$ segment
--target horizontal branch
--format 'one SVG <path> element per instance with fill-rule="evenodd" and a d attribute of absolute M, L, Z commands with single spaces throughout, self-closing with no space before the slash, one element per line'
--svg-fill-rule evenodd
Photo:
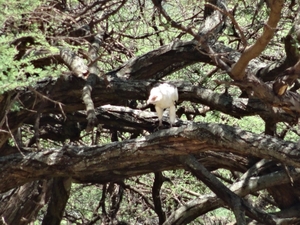
<path fill-rule="evenodd" d="M 144 55 L 134 58 L 130 60 L 120 68 L 107 73 L 110 81 L 100 78 L 93 89 L 92 96 L 93 104 L 97 107 L 108 104 L 119 104 L 121 100 L 147 100 L 152 85 L 157 81 L 151 80 L 143 81 L 141 80 L 149 77 L 158 79 L 167 75 L 185 66 L 198 62 L 208 62 L 209 57 L 199 52 L 196 45 L 193 41 L 187 42 L 178 41 L 164 46 Z M 25 121 L 36 115 L 37 110 L 43 113 L 72 113 L 75 111 L 85 109 L 82 99 L 82 90 L 86 80 L 72 76 L 62 76 L 59 78 L 47 78 L 39 82 L 35 87 L 36 93 L 25 88 L 19 92 L 18 99 L 22 108 L 17 112 L 11 112 L 7 115 L 9 128 L 13 132 Z M 189 101 L 206 105 L 212 109 L 217 110 L 232 116 L 239 117 L 253 115 L 259 115 L 264 118 L 276 118 L 277 121 L 293 122 L 297 119 L 296 115 L 289 115 L 281 109 L 273 108 L 269 105 L 265 104 L 258 100 L 246 99 L 232 99 L 232 96 L 221 95 L 210 90 L 183 82 L 177 82 L 179 93 L 179 101 Z M 214 47 L 215 52 L 221 52 L 227 55 L 229 59 L 235 61 L 239 58 L 241 54 L 220 44 L 216 44 Z M 9 139 L 9 134 L 0 134 L 0 148 Z M 249 69 L 254 70 L 264 65 L 252 59 L 253 64 L 249 65 Z M 109 75 L 117 75 L 117 77 L 130 78 L 130 80 L 120 79 Z M 56 102 L 44 100 L 46 99 L 52 99 Z M 183 64 L 178 63 L 179 58 Z M 292 108 L 293 104 L 288 106 Z M 37 91 L 40 95 L 36 95 Z M 63 104 L 63 108 L 59 107 Z"/>
<path fill-rule="evenodd" d="M 249 155 L 261 158 L 272 159 L 290 166 L 300 167 L 300 154 L 295 143 L 280 140 L 273 137 L 255 134 L 225 125 L 201 123 L 192 123 L 187 126 L 162 130 L 145 137 L 107 144 L 102 146 L 66 146 L 56 149 L 45 149 L 41 152 L 25 153 L 25 158 L 19 153 L 6 156 L 0 158 L 0 174 L 2 181 L 0 184 L 0 191 L 2 192 L 23 184 L 30 181 L 47 178 L 56 177 L 72 177 L 75 181 L 82 182 L 104 182 L 115 181 L 133 176 L 164 170 L 181 168 L 179 157 L 189 154 L 198 154 L 207 151 L 221 151 L 229 152 L 244 156 Z"/>
<path fill-rule="evenodd" d="M 218 110 L 229 115 L 239 118 L 243 116 L 259 115 L 262 117 L 275 118 L 279 121 L 291 122 L 295 120 L 293 116 L 287 114 L 282 110 L 265 105 L 260 100 L 256 99 L 237 98 L 235 99 L 228 95 L 219 94 L 211 90 L 197 86 L 184 82 L 173 82 L 178 88 L 180 102 L 187 101 L 203 104 L 208 106 L 212 109 Z M 92 92 L 93 101 L 96 108 L 102 105 L 117 103 L 121 100 L 147 100 L 152 85 L 150 81 L 130 81 L 115 79 L 110 82 L 110 87 L 106 87 L 105 81 L 99 81 Z M 61 78 L 57 80 L 45 80 L 39 84 L 38 92 L 43 94 L 49 98 L 62 103 L 64 112 L 67 113 L 85 109 L 81 97 L 81 91 L 85 81 L 75 77 L 68 77 L 67 79 Z M 61 111 L 52 101 L 47 101 L 43 98 L 37 98 L 35 93 L 28 91 L 19 94 L 19 99 L 24 108 L 17 112 L 8 113 L 8 119 L 11 130 L 14 130 L 20 123 L 19 119 L 23 119 L 23 121 L 36 113 L 37 109 L 41 109 L 43 113 L 56 113 Z M 51 92 L 48 91 L 51 86 Z"/>

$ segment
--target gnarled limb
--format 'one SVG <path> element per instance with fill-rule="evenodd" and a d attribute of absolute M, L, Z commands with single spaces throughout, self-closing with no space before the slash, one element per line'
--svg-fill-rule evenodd
<path fill-rule="evenodd" d="M 160 194 L 161 187 L 164 181 L 164 177 L 162 173 L 162 172 L 154 172 L 155 178 L 152 189 L 152 196 L 154 205 L 154 209 L 159 219 L 159 223 L 160 225 L 164 223 L 166 218 L 165 212 L 164 212 L 162 208 L 162 204 Z"/>
<path fill-rule="evenodd" d="M 275 93 L 276 94 L 280 96 L 284 95 L 286 92 L 288 87 L 293 85 L 296 80 L 300 77 L 300 59 L 294 66 L 290 67 L 283 72 L 283 74 L 280 74 L 276 79 L 274 84 L 273 85 L 273 90 Z"/>
<path fill-rule="evenodd" d="M 94 38 L 93 42 L 90 47 L 89 52 L 89 56 L 92 61 L 92 63 L 89 67 L 90 73 L 82 92 L 82 98 L 86 107 L 87 119 L 88 123 L 87 124 L 86 131 L 88 132 L 92 130 L 97 124 L 98 122 L 95 114 L 95 110 L 94 103 L 92 99 L 92 91 L 96 84 L 99 78 L 98 76 L 100 72 L 97 66 L 97 61 L 95 61 L 97 57 L 97 54 L 103 42 L 104 34 L 102 35 L 96 35 Z"/>
<path fill-rule="evenodd" d="M 62 59 L 69 68 L 76 76 L 81 77 L 85 77 L 87 76 L 89 72 L 88 68 L 84 62 L 83 59 L 78 56 L 73 52 L 71 50 L 65 49 L 61 48 L 63 49 L 60 49 L 60 55 Z"/>
<path fill-rule="evenodd" d="M 259 171 L 259 167 L 264 166 L 260 164 L 253 166 L 249 173 L 247 172 L 243 178 L 231 185 L 230 190 L 240 196 L 243 197 L 251 193 L 255 193 L 256 191 L 268 188 L 274 186 L 284 184 L 288 184 L 290 180 L 284 171 L 282 170 L 278 172 L 272 172 L 268 174 L 259 176 L 254 173 Z M 188 202 L 183 206 L 179 208 L 170 215 L 167 219 L 164 225 L 175 224 L 186 224 L 190 222 L 196 218 L 206 213 L 224 205 L 224 202 L 214 194 L 210 195 L 205 195 L 195 199 Z M 295 169 L 297 170 L 290 175 L 296 180 L 300 180 L 300 176 L 299 169 Z M 273 214 L 279 217 L 278 218 L 274 217 L 279 223 L 280 217 L 285 214 L 280 212 Z M 262 164 L 266 164 L 263 161 Z M 289 216 L 293 218 L 293 215 Z"/>
<path fill-rule="evenodd" d="M 220 181 L 214 176 L 200 163 L 196 160 L 194 156 L 190 155 L 182 157 L 180 157 L 180 160 L 184 165 L 189 170 L 199 179 L 204 183 L 220 198 L 233 210 L 238 225 L 246 225 L 245 210 L 249 210 L 248 209 L 244 204 L 242 199 L 232 192 Z"/>
<path fill-rule="evenodd" d="M 36 216 L 39 211 L 47 202 L 49 198 L 49 187 L 52 181 L 42 180 L 30 182 L 20 187 L 11 190 L 1 195 L 0 208 L 0 218 L 1 224 L 15 224 L 24 225 L 28 224 L 35 219 Z"/>
<path fill-rule="evenodd" d="M 67 202 L 69 198 L 71 186 L 71 179 L 69 178 L 54 178 L 52 183 L 51 194 L 50 203 L 49 201 L 47 212 L 44 217 L 43 220 L 42 225 L 50 225 L 48 224 L 55 225 L 59 225 L 61 222 L 65 207 Z"/>
<path fill-rule="evenodd" d="M 254 134 L 239 129 L 224 125 L 200 123 L 193 123 L 186 126 L 159 131 L 143 138 L 133 139 L 120 142 L 116 142 L 102 146 L 66 146 L 56 149 L 45 149 L 41 152 L 27 153 L 24 158 L 21 154 L 13 154 L 1 158 L 0 165 L 0 175 L 2 178 L 0 185 L 0 191 L 3 192 L 15 187 L 22 185 L 27 182 L 47 177 L 59 176 L 63 177 L 70 176 L 79 182 L 98 182 L 102 183 L 120 180 L 129 177 L 150 172 L 155 168 L 159 171 L 165 170 L 170 168 L 175 169 L 183 167 L 178 161 L 178 157 L 190 154 L 197 154 L 213 150 L 216 152 L 226 151 L 242 156 L 253 156 L 261 158 L 271 159 L 275 161 L 284 163 L 289 166 L 300 167 L 300 154 L 297 145 L 291 142 L 284 141 L 268 136 Z M 130 167 L 130 171 L 124 169 Z M 118 163 L 115 162 L 117 156 Z M 64 170 L 60 170 L 63 166 Z"/>
<path fill-rule="evenodd" d="M 273 36 L 275 32 L 277 27 L 277 23 L 279 22 L 281 15 L 281 11 L 283 7 L 284 1 L 285 0 L 271 0 L 267 2 L 269 2 L 270 12 L 268 20 L 265 24 L 262 35 L 258 38 L 256 42 L 245 50 L 242 54 L 238 61 L 236 63 L 232 68 L 230 73 L 232 78 L 235 80 L 242 80 L 245 76 L 246 69 L 248 65 L 249 61 L 258 56 L 265 48 Z"/>

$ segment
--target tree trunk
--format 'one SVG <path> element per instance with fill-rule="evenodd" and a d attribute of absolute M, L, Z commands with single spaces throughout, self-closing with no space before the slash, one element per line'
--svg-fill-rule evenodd
<path fill-rule="evenodd" d="M 69 178 L 54 178 L 53 181 L 51 197 L 50 202 L 49 201 L 47 212 L 43 219 L 42 225 L 59 225 L 61 222 L 66 204 L 68 200 L 70 194 L 71 184 L 71 179 Z"/>
<path fill-rule="evenodd" d="M 47 203 L 49 196 L 49 187 L 52 181 L 43 180 L 39 180 L 41 181 L 36 181 L 27 183 L 20 187 L 14 189 L 2 194 L 0 204 L 0 214 L 1 220 L 0 224 L 4 224 L 11 225 L 15 224 L 20 225 L 27 224 L 36 219 L 37 214 L 42 207 Z"/>

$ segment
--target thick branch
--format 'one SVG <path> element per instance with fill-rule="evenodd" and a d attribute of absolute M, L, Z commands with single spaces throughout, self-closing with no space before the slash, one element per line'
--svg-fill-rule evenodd
<path fill-rule="evenodd" d="M 272 38 L 275 32 L 277 27 L 277 23 L 279 22 L 281 15 L 281 8 L 282 10 L 284 4 L 284 0 L 270 0 L 270 10 L 271 8 L 270 14 L 268 20 L 265 24 L 262 35 L 260 36 L 254 44 L 245 50 L 238 61 L 233 67 L 231 71 L 232 78 L 236 80 L 241 80 L 243 79 L 245 75 L 245 71 L 248 65 L 249 61 L 256 57 L 260 55 L 267 45 Z"/>
<path fill-rule="evenodd" d="M 0 207 L 1 224 L 13 224 L 26 225 L 35 220 L 35 218 L 38 212 L 47 202 L 49 198 L 49 187 L 52 182 L 45 180 L 41 179 L 34 182 L 30 182 L 16 189 L 10 191 L 1 196 Z"/>
<path fill-rule="evenodd" d="M 52 190 L 50 202 L 49 201 L 47 212 L 43 219 L 42 225 L 49 225 L 47 224 L 55 225 L 59 225 L 61 222 L 66 204 L 69 198 L 71 186 L 71 179 L 67 178 L 54 178 L 53 181 L 52 186 Z"/>
<path fill-rule="evenodd" d="M 84 62 L 82 58 L 78 57 L 75 53 L 69 50 L 65 49 L 61 49 L 60 51 L 60 55 L 65 64 L 66 64 L 73 73 L 80 77 L 84 77 L 88 75 L 89 71 L 88 68 Z"/>
<path fill-rule="evenodd" d="M 206 55 L 200 52 L 196 47 L 198 42 L 194 41 L 183 42 L 179 40 L 175 40 L 169 44 L 163 46 L 159 48 L 149 52 L 141 56 L 133 58 L 119 68 L 109 73 L 112 74 L 116 74 L 118 77 L 134 79 L 153 79 L 157 80 L 178 70 L 190 65 L 194 64 L 198 62 L 203 62 L 210 63 L 210 58 Z"/>
<path fill-rule="evenodd" d="M 292 122 L 295 118 L 286 114 L 281 110 L 267 106 L 260 101 L 255 99 L 246 99 L 240 98 L 234 99 L 230 96 L 226 95 L 221 95 L 211 90 L 192 85 L 184 82 L 173 83 L 178 87 L 180 99 L 180 101 L 189 101 L 206 105 L 212 108 L 233 116 L 238 117 L 253 115 L 260 115 L 264 117 L 276 118 L 280 121 Z M 126 81 L 118 79 L 111 81 L 111 87 L 107 89 L 104 81 L 97 83 L 97 84 L 93 92 L 93 98 L 95 107 L 115 102 L 122 99 L 127 100 L 133 99 L 146 100 L 148 96 L 148 91 L 150 87 L 150 82 L 140 81 Z M 64 105 L 64 110 L 66 113 L 73 112 L 76 110 L 83 110 L 84 106 L 81 100 L 81 90 L 83 83 L 73 78 L 72 80 L 57 80 L 51 98 L 63 103 Z M 9 125 L 12 130 L 20 124 L 14 119 L 18 117 L 20 119 L 27 119 L 35 113 L 30 103 L 25 100 L 35 98 L 34 93 L 24 92 L 20 97 L 20 101 L 23 103 L 24 107 L 32 110 L 22 110 L 17 113 L 10 113 L 8 116 Z M 43 100 L 44 105 L 43 109 L 43 113 L 52 112 L 57 112 L 57 107 L 53 107 L 53 102 L 46 102 Z M 122 113 L 135 112 L 128 108 L 110 107 L 101 108 L 98 110 L 110 110 L 118 112 L 126 110 Z M 50 86 L 53 87 L 52 82 L 48 85 L 39 87 L 46 92 Z M 42 99 L 38 99 L 33 107 L 37 108 Z M 72 98 L 66 97 L 72 95 Z"/>
<path fill-rule="evenodd" d="M 185 205 L 179 208 L 170 215 L 167 219 L 164 225 L 175 224 L 186 224 L 190 222 L 199 216 L 224 205 L 223 201 L 215 195 L 210 195 L 202 196 L 186 203 Z M 279 172 L 274 172 L 266 175 L 254 177 L 248 177 L 233 184 L 229 189 L 241 197 L 247 196 L 245 195 L 270 187 L 278 185 L 286 184 L 290 182 L 290 180 L 285 171 L 281 171 Z M 300 176 L 299 169 L 295 169 L 297 171 L 290 173 L 294 180 L 299 180 Z M 275 215 L 284 217 L 284 213 L 279 213 Z"/>
<path fill-rule="evenodd" d="M 232 192 L 220 181 L 214 176 L 200 163 L 196 160 L 194 156 L 190 155 L 187 156 L 179 158 L 183 164 L 199 179 L 205 184 L 220 198 L 233 210 L 238 225 L 246 225 L 245 212 L 246 207 L 243 203 L 242 199 Z"/>
<path fill-rule="evenodd" d="M 205 62 L 210 60 L 208 56 L 200 53 L 196 48 L 195 42 L 175 42 L 131 60 L 126 64 L 118 69 L 109 73 L 123 77 L 128 77 L 132 79 L 143 79 L 149 77 L 160 78 L 188 65 L 201 61 Z M 278 121 L 285 121 L 289 122 L 296 121 L 296 115 L 289 116 L 282 111 L 262 104 L 258 101 L 254 100 L 233 100 L 228 96 L 221 96 L 211 91 L 187 84 L 178 82 L 179 89 L 180 101 L 186 100 L 204 104 L 212 108 L 237 117 L 245 115 L 264 114 L 263 117 L 269 117 L 278 118 Z M 85 108 L 82 102 L 82 90 L 84 86 L 84 81 L 79 78 L 68 76 L 57 79 L 48 78 L 42 81 L 35 87 L 37 92 L 41 93 L 48 98 L 65 104 L 64 111 L 67 113 Z M 121 99 L 147 99 L 150 87 L 153 82 L 135 82 L 116 79 L 112 79 L 108 86 L 105 80 L 101 80 L 95 85 L 92 96 L 95 107 L 106 104 L 113 104 Z M 12 133 L 26 119 L 31 118 L 37 109 L 42 108 L 44 113 L 61 111 L 57 105 L 50 101 L 46 101 L 28 90 L 23 90 L 20 94 L 19 100 L 24 109 L 17 112 L 8 113 L 8 122 Z M 239 58 L 240 54 L 229 49 L 221 45 L 215 45 L 217 52 L 227 52 L 230 59 L 235 60 Z M 291 110 L 298 109 L 297 98 L 294 93 L 292 100 L 288 100 L 289 95 L 284 96 L 283 100 L 285 109 L 290 106 Z M 253 59 L 248 68 L 252 70 L 263 65 Z M 2 132 L 1 147 L 10 136 Z M 281 100 L 277 99 L 277 104 L 280 105 Z M 287 106 L 286 102 L 290 103 Z"/>
<path fill-rule="evenodd" d="M 7 156 L 1 158 L 0 165 L 0 175 L 2 178 L 0 185 L 0 191 L 5 191 L 30 181 L 48 177 L 59 176 L 66 177 L 70 176 L 75 180 L 82 182 L 101 182 L 114 181 L 141 174 L 169 169 L 175 169 L 181 167 L 178 161 L 178 157 L 190 154 L 196 154 L 207 151 L 228 151 L 240 155 L 271 159 L 300 168 L 300 155 L 297 145 L 291 142 L 284 141 L 268 136 L 254 134 L 235 128 L 224 125 L 199 123 L 199 124 L 194 123 L 187 126 L 163 130 L 142 138 L 113 143 L 102 146 L 85 147 L 75 146 L 65 146 L 60 149 L 46 149 L 41 152 L 31 153 L 27 153 L 25 157 L 20 154 L 15 154 Z"/>
<path fill-rule="evenodd" d="M 155 178 L 152 189 L 152 195 L 154 206 L 155 211 L 159 218 L 159 223 L 160 225 L 164 223 L 166 219 L 166 217 L 165 213 L 162 208 L 160 193 L 161 188 L 164 181 L 164 178 L 162 173 L 160 172 L 156 172 L 155 174 Z"/>

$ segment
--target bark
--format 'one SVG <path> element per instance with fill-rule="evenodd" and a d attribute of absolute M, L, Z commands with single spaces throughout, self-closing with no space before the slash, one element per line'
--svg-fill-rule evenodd
<path fill-rule="evenodd" d="M 286 56 L 284 62 L 275 62 L 271 64 L 270 64 L 261 70 L 257 75 L 266 82 L 267 81 L 271 81 L 275 80 L 278 76 L 282 74 L 284 70 L 296 64 L 299 58 L 299 52 L 297 46 L 298 41 L 299 43 L 300 37 L 299 39 L 300 29 L 299 23 L 300 21 L 300 8 L 298 8 L 297 11 L 296 17 L 295 17 L 293 25 L 290 30 L 288 34 L 284 39 L 284 41 Z"/>
<path fill-rule="evenodd" d="M 240 58 L 233 67 L 231 71 L 231 75 L 234 80 L 241 80 L 244 78 L 247 66 L 250 60 L 254 59 L 255 58 L 260 55 L 262 51 L 266 48 L 267 44 L 269 43 L 275 32 L 277 27 L 277 23 L 278 23 L 281 17 L 281 11 L 283 7 L 284 1 L 285 0 L 270 0 L 269 2 L 270 12 L 268 20 L 265 25 L 262 34 L 253 45 L 247 48 L 242 54 Z"/>
<path fill-rule="evenodd" d="M 90 73 L 88 77 L 85 85 L 82 92 L 82 98 L 84 102 L 86 109 L 87 119 L 88 123 L 86 129 L 87 132 L 91 131 L 97 124 L 97 119 L 95 113 L 95 109 L 94 104 L 92 98 L 92 91 L 96 84 L 98 77 L 99 72 L 99 68 L 97 66 L 97 54 L 103 42 L 104 37 L 104 33 L 102 36 L 98 35 L 94 37 L 93 43 L 91 43 L 91 46 L 89 50 L 89 56 L 92 61 L 90 66 L 89 69 Z"/>
<path fill-rule="evenodd" d="M 298 61 L 294 66 L 290 67 L 283 72 L 283 74 L 280 74 L 276 79 L 274 84 L 273 85 L 273 90 L 277 95 L 281 96 L 285 94 L 287 90 L 288 87 L 293 85 L 300 75 L 300 61 Z"/>
<path fill-rule="evenodd" d="M 10 130 L 14 131 L 19 127 L 21 123 L 28 123 L 32 124 L 33 118 L 35 115 L 35 109 L 42 109 L 42 113 L 71 113 L 75 111 L 84 109 L 81 99 L 81 91 L 83 87 L 83 83 L 80 79 L 68 77 L 67 79 L 61 78 L 57 80 L 48 79 L 40 83 L 38 90 L 43 94 L 48 93 L 49 88 L 52 88 L 51 95 L 51 99 L 55 99 L 56 103 L 40 97 L 36 98 L 36 94 L 29 91 L 20 92 L 19 100 L 24 105 L 24 109 L 17 112 L 12 112 L 8 114 L 8 123 Z M 243 116 L 255 115 L 258 114 L 265 118 L 274 118 L 277 122 L 281 121 L 290 122 L 296 121 L 297 117 L 295 114 L 288 114 L 283 110 L 266 105 L 258 99 L 234 99 L 229 96 L 217 94 L 210 90 L 195 86 L 182 82 L 176 82 L 175 85 L 178 86 L 180 101 L 189 101 L 203 104 L 220 111 L 239 118 Z M 93 103 L 98 106 L 119 101 L 121 99 L 127 100 L 132 99 L 148 99 L 149 82 L 145 81 L 126 81 L 117 79 L 111 81 L 111 88 L 106 88 L 105 81 L 98 82 L 93 91 Z M 9 138 L 9 134 L 1 133 L 3 136 L 2 144 Z M 30 100 L 36 99 L 34 105 Z M 62 105 L 62 110 L 58 107 L 59 103 Z M 100 108 L 99 113 L 103 110 Z M 39 107 L 42 103 L 43 107 Z M 56 85 L 53 87 L 53 82 Z M 72 96 L 70 99 L 68 96 Z M 101 98 L 97 96 L 102 96 Z"/>
<path fill-rule="evenodd" d="M 190 41 L 184 42 L 179 40 L 175 40 L 169 44 L 164 45 L 157 49 L 151 51 L 141 56 L 135 57 L 131 59 L 122 66 L 108 73 L 108 75 L 112 74 L 122 78 L 128 78 L 136 80 L 147 79 L 151 79 L 158 80 L 162 78 L 171 73 L 198 62 L 204 62 L 209 63 L 210 59 L 207 55 L 200 52 L 197 48 L 197 41 Z"/>
<path fill-rule="evenodd" d="M 155 174 L 155 178 L 154 183 L 152 189 L 152 196 L 154 204 L 154 208 L 156 213 L 157 214 L 159 219 L 159 223 L 160 225 L 163 224 L 166 219 L 166 217 L 165 213 L 162 208 L 161 196 L 160 193 L 161 188 L 164 181 L 164 178 L 162 173 L 160 172 L 156 172 Z"/>
<path fill-rule="evenodd" d="M 88 68 L 84 62 L 84 60 L 78 56 L 73 52 L 69 50 L 65 49 L 61 49 L 60 51 L 60 55 L 65 64 L 69 67 L 70 71 L 72 71 L 76 76 L 81 77 L 85 77 L 87 76 L 89 72 Z"/>
<path fill-rule="evenodd" d="M 108 193 L 110 194 L 111 204 L 108 215 L 109 217 L 109 221 L 114 221 L 119 210 L 123 197 L 124 190 L 122 186 L 118 184 L 114 183 L 110 183 L 108 189 Z"/>
<path fill-rule="evenodd" d="M 274 186 L 267 189 L 270 194 L 274 199 L 280 209 L 288 208 L 292 206 L 298 202 L 296 195 L 296 193 L 293 182 L 292 178 L 290 177 L 290 181 L 292 182 L 288 184 L 278 185 Z M 265 132 L 265 134 L 267 134 L 271 136 L 275 136 L 276 134 L 276 123 L 273 122 L 266 119 Z M 284 168 L 288 176 L 290 176 L 290 170 L 285 164 L 282 164 L 281 167 Z M 274 169 L 274 166 L 267 169 L 271 169 L 270 170 Z M 282 193 L 286 193 L 283 196 Z"/>
<path fill-rule="evenodd" d="M 291 142 L 284 141 L 268 136 L 254 134 L 235 128 L 224 125 L 200 123 L 191 123 L 190 125 L 160 131 L 146 137 L 108 144 L 103 146 L 66 146 L 56 149 L 44 149 L 40 152 L 25 154 L 25 157 L 18 153 L 7 156 L 1 158 L 0 167 L 0 174 L 3 178 L 0 187 L 0 191 L 3 192 L 15 187 L 22 185 L 27 182 L 44 178 L 50 178 L 56 176 L 62 177 L 71 176 L 76 182 L 98 182 L 102 183 L 110 181 L 115 181 L 137 175 L 153 172 L 153 168 L 157 171 L 180 168 L 182 167 L 178 162 L 178 157 L 190 154 L 199 154 L 208 151 L 214 151 L 218 152 L 222 151 L 243 156 L 251 156 L 269 159 L 284 163 L 289 166 L 300 167 L 300 154 L 297 145 Z M 116 164 L 116 156 L 119 160 Z"/>
<path fill-rule="evenodd" d="M 43 219 L 42 225 L 59 225 L 61 222 L 66 204 L 68 200 L 70 194 L 71 184 L 71 179 L 69 178 L 54 178 L 53 180 L 51 193 L 51 197 L 50 201 L 48 205 L 47 213 L 45 215 Z"/>
<path fill-rule="evenodd" d="M 186 224 L 192 221 L 199 216 L 217 208 L 224 206 L 224 202 L 214 194 L 208 194 L 195 199 L 188 202 L 183 206 L 179 208 L 170 215 L 167 219 L 164 225 L 175 224 L 177 225 L 182 224 Z M 260 176 L 252 176 L 250 180 L 250 176 L 246 176 L 235 183 L 230 187 L 231 191 L 242 197 L 246 196 L 248 194 L 274 186 L 283 184 L 287 184 L 291 181 L 284 170 L 277 172 L 272 172 L 268 174 Z M 283 210 L 282 213 L 275 213 L 274 220 L 281 221 L 278 217 L 277 219 L 276 216 L 284 218 L 291 218 L 295 215 L 296 217 L 298 212 L 295 212 L 295 208 L 294 206 L 286 210 L 292 212 L 289 214 L 285 214 Z M 299 180 L 300 176 L 299 169 L 296 169 L 296 171 L 291 173 L 291 175 L 295 180 Z M 258 165 L 252 167 L 256 172 L 257 175 L 257 169 Z M 294 212 L 295 214 L 291 213 Z"/>
<path fill-rule="evenodd" d="M 37 214 L 42 207 L 47 203 L 49 196 L 49 187 L 51 183 L 50 181 L 44 180 L 42 178 L 38 181 L 29 182 L 22 186 L 11 190 L 1 195 L 0 208 L 1 224 L 16 224 L 20 225 L 24 224 L 28 224 L 32 221 L 34 221 Z"/>
<path fill-rule="evenodd" d="M 231 208 L 234 213 L 237 223 L 237 225 L 246 225 L 245 211 L 247 207 L 245 207 L 242 199 L 232 192 L 220 181 L 214 176 L 200 163 L 191 155 L 187 155 L 189 156 L 181 157 L 180 160 L 198 179 L 199 179 L 205 184 L 220 198 Z M 255 219 L 259 219 L 258 217 Z"/>

